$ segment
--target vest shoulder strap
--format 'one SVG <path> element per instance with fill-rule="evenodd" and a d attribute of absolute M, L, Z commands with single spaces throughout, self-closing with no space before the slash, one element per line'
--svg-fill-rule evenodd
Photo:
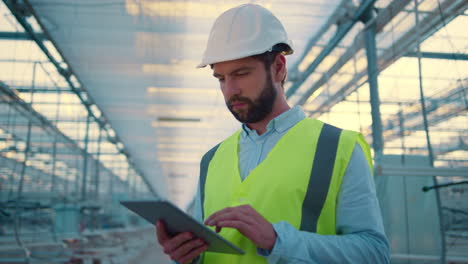
<path fill-rule="evenodd" d="M 202 219 L 204 219 L 204 208 L 203 203 L 204 205 L 205 191 L 205 186 L 208 168 L 209 164 L 221 143 L 219 143 L 205 154 L 202 158 L 200 165 L 199 189 L 201 204 Z"/>
<path fill-rule="evenodd" d="M 318 220 L 327 197 L 330 184 L 332 178 L 339 140 L 342 131 L 343 130 L 328 124 L 324 123 L 318 141 L 309 182 L 302 209 L 302 214 L 300 230 L 312 232 L 316 232 Z"/>

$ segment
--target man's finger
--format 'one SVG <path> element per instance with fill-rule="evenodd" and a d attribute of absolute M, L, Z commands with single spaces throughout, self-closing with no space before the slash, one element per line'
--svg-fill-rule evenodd
<path fill-rule="evenodd" d="M 247 237 L 251 239 L 255 239 L 253 237 L 252 226 L 242 221 L 232 220 L 228 220 L 224 221 L 221 221 L 217 223 L 217 227 L 222 228 L 224 227 L 233 228 L 237 229 L 238 231 Z"/>
<path fill-rule="evenodd" d="M 177 235 L 173 237 L 169 240 L 165 242 L 163 246 L 164 250 L 165 253 L 173 255 L 172 254 L 173 252 L 179 248 L 179 247 L 193 238 L 193 236 L 192 234 L 188 232 L 184 232 L 184 233 L 177 234 Z"/>
<path fill-rule="evenodd" d="M 161 245 L 163 244 L 170 239 L 170 237 L 166 230 L 164 222 L 160 220 L 158 220 L 156 224 L 156 230 L 158 241 Z"/>
<path fill-rule="evenodd" d="M 218 225 L 219 222 L 224 221 L 232 220 L 241 221 L 246 223 L 250 225 L 257 223 L 256 219 L 252 215 L 246 214 L 246 212 L 239 210 L 232 210 L 232 211 L 221 214 L 215 217 L 208 221 L 207 220 L 207 225 L 213 226 Z"/>
<path fill-rule="evenodd" d="M 207 218 L 204 223 L 207 225 L 210 222 L 214 219 L 226 213 L 228 213 L 236 209 L 238 207 L 229 207 L 222 209 L 214 213 Z"/>
<path fill-rule="evenodd" d="M 196 248 L 192 251 L 186 255 L 181 258 L 180 261 L 182 263 L 186 263 L 194 259 L 201 254 L 207 250 L 209 246 L 207 244 L 203 244 L 203 245 L 197 248 Z"/>
<path fill-rule="evenodd" d="M 178 260 L 176 261 L 183 262 L 181 259 L 182 258 L 194 250 L 204 245 L 205 244 L 203 240 L 201 239 L 192 239 L 183 244 L 174 250 L 170 255 L 173 260 Z"/>

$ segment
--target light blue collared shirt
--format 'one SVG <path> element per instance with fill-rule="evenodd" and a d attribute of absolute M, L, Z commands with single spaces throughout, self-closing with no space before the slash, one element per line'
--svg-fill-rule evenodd
<path fill-rule="evenodd" d="M 256 166 L 262 162 L 280 139 L 284 135 L 298 122 L 305 118 L 305 114 L 299 106 L 296 106 L 291 109 L 283 113 L 270 121 L 267 125 L 266 132 L 259 136 L 255 130 L 251 130 L 246 124 L 242 124 L 242 130 L 239 141 L 239 165 L 240 175 L 243 181 Z"/>
<path fill-rule="evenodd" d="M 259 249 L 257 253 L 267 259 L 268 264 L 280 264 L 309 263 L 313 264 L 330 263 L 390 263 L 388 242 L 384 233 L 379 204 L 376 195 L 373 177 L 364 153 L 359 144 L 356 144 L 342 182 L 338 198 L 336 224 L 337 235 L 322 235 L 298 230 L 285 221 L 272 224 L 277 234 L 277 240 L 271 252 Z M 292 127 L 304 118 L 305 114 L 300 107 L 296 106 L 278 116 L 270 121 L 264 134 L 258 135 L 255 130 L 250 130 L 244 123 L 239 142 L 239 164 L 241 176 L 243 181 L 256 166 L 262 162 L 281 137 Z M 195 199 L 194 217 L 202 223 L 201 204 L 198 187 Z"/>

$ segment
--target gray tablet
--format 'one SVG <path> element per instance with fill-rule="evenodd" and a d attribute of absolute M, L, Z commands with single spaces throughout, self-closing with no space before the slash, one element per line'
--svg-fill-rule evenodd
<path fill-rule="evenodd" d="M 130 201 L 121 201 L 120 203 L 129 209 L 142 217 L 152 224 L 156 224 L 159 219 L 165 222 L 168 232 L 172 235 L 183 232 L 190 232 L 197 237 L 201 238 L 207 242 L 209 246 L 208 251 L 213 252 L 244 255 L 244 251 L 242 250 L 196 220 L 168 201 L 164 200 L 132 200 Z"/>

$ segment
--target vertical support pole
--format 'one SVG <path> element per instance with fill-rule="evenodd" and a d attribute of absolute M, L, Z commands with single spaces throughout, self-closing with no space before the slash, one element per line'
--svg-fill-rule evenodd
<path fill-rule="evenodd" d="M 64 196 L 65 198 L 66 201 L 69 196 L 70 198 L 69 194 L 70 188 L 69 186 L 71 179 L 69 178 L 73 177 L 73 176 L 68 169 L 68 166 L 62 168 L 62 172 L 65 172 L 66 177 L 65 180 L 64 192 L 65 194 Z M 72 156 L 73 154 L 67 148 L 67 152 L 66 155 Z"/>
<path fill-rule="evenodd" d="M 31 108 L 34 101 L 35 84 L 36 73 L 37 69 L 37 62 L 34 62 L 33 64 L 32 81 L 30 92 L 30 102 Z"/>
<path fill-rule="evenodd" d="M 128 164 L 127 171 L 127 181 L 126 179 L 127 187 L 127 194 L 130 195 L 131 191 L 131 176 L 130 167 Z M 128 160 L 127 158 L 127 163 L 129 163 Z"/>
<path fill-rule="evenodd" d="M 50 187 L 51 194 L 54 194 L 56 190 L 56 157 L 57 143 L 57 139 L 54 135 L 53 149 L 52 158 L 52 163 L 51 178 L 52 176 L 51 183 L 51 189 Z"/>
<path fill-rule="evenodd" d="M 113 169 L 114 167 L 115 160 L 113 160 L 109 163 L 111 163 L 109 170 L 109 178 L 110 176 L 109 183 L 109 192 L 112 200 L 114 196 L 114 179 L 115 177 Z"/>
<path fill-rule="evenodd" d="M 22 197 L 23 188 L 26 169 L 26 164 L 28 160 L 29 156 L 31 141 L 31 136 L 32 124 L 31 120 L 28 120 L 27 136 L 26 141 L 26 145 L 24 153 L 24 160 L 22 164 L 20 176 L 20 180 L 17 191 L 17 198 L 19 201 Z M 30 99 L 30 105 L 32 109 L 32 107 L 34 100 L 35 81 L 36 77 L 37 63 L 35 62 L 34 61 L 33 66 L 32 79 L 30 93 L 31 98 Z"/>
<path fill-rule="evenodd" d="M 429 161 L 431 167 L 434 167 L 434 156 L 431 142 L 430 138 L 429 127 L 427 116 L 427 112 L 425 104 L 425 99 L 423 87 L 422 71 L 421 52 L 420 48 L 421 38 L 419 30 L 417 30 L 417 43 L 416 47 L 417 51 L 418 69 L 419 84 L 420 96 L 420 102 L 422 111 L 424 128 L 425 132 Z M 445 232 L 443 222 L 443 218 L 441 202 L 439 189 L 436 189 L 435 192 L 437 208 L 438 208 L 439 222 L 439 226 L 441 238 L 441 249 L 440 264 L 446 264 L 446 249 Z M 414 0 L 415 25 L 416 29 L 419 29 L 419 4 L 417 0 Z M 438 181 L 436 176 L 432 176 L 434 186 L 438 186 Z"/>
<path fill-rule="evenodd" d="M 84 200 L 86 199 L 87 180 L 88 164 L 88 151 L 89 135 L 90 119 L 90 115 L 89 112 L 86 121 L 86 126 L 84 142 L 83 159 L 83 166 L 81 195 L 81 199 Z"/>
<path fill-rule="evenodd" d="M 132 179 L 131 194 L 133 198 L 135 198 L 136 190 L 136 186 L 137 178 L 136 174 L 134 170 L 132 170 L 131 177 L 132 175 Z"/>
<path fill-rule="evenodd" d="M 26 164 L 28 160 L 29 156 L 30 149 L 31 139 L 32 121 L 28 121 L 28 125 L 26 142 L 26 146 L 24 152 L 24 160 L 22 164 L 20 176 L 20 180 L 17 191 L 17 198 L 19 201 L 22 197 L 23 188 L 26 169 Z"/>
<path fill-rule="evenodd" d="M 363 13 L 362 21 L 367 24 L 365 31 L 365 46 L 368 65 L 367 69 L 368 73 L 368 80 L 370 91 L 370 97 L 372 120 L 372 132 L 374 155 L 376 165 L 380 164 L 383 154 L 383 146 L 382 125 L 380 109 L 380 103 L 378 87 L 378 73 L 379 75 L 377 56 L 376 42 L 375 38 L 376 34 L 376 26 L 375 21 L 371 21 L 374 17 L 373 10 L 373 5 Z"/>
<path fill-rule="evenodd" d="M 12 100 L 6 99 L 6 101 L 5 102 L 8 108 L 8 113 L 7 118 L 6 127 L 5 131 L 10 134 L 13 135 L 15 130 L 16 120 L 16 116 L 17 116 L 12 110 L 12 104 L 13 104 Z M 14 161 L 14 164 L 10 174 L 9 175 L 9 182 L 7 186 L 8 190 L 7 200 L 9 200 L 13 199 L 14 194 L 15 178 L 16 168 L 18 163 Z"/>
<path fill-rule="evenodd" d="M 99 132 L 97 144 L 97 153 L 96 157 L 95 180 L 96 180 L 95 187 L 95 195 L 96 201 L 99 197 L 100 179 L 100 159 L 101 149 L 102 133 L 102 129 L 103 128 L 99 127 Z"/>
<path fill-rule="evenodd" d="M 83 155 L 81 150 L 73 150 L 73 154 L 76 158 L 75 159 L 75 169 L 76 167 L 75 173 L 76 173 L 74 181 L 74 199 L 79 199 L 81 194 L 81 188 L 80 183 L 82 183 L 82 174 L 79 172 L 80 164 L 82 164 L 82 161 L 80 160 L 80 156 L 82 159 Z M 76 130 L 79 131 L 79 129 Z"/>
<path fill-rule="evenodd" d="M 399 135 L 401 138 L 401 148 L 403 152 L 401 156 L 402 165 L 403 164 L 405 164 L 406 147 L 405 142 L 405 132 L 404 134 L 405 129 L 404 118 L 402 105 L 403 104 L 399 103 L 399 110 L 398 114 L 400 131 L 399 130 Z"/>
<path fill-rule="evenodd" d="M 52 162 L 53 162 L 52 166 L 52 170 L 51 174 L 52 174 L 51 192 L 53 195 L 56 191 L 57 178 L 56 173 L 56 166 L 57 160 L 56 156 L 57 146 L 57 135 L 55 134 L 54 138 L 53 147 L 53 151 Z M 55 120 L 55 126 L 58 127 L 60 113 L 61 99 L 62 94 L 59 91 L 56 105 Z M 67 178 L 66 181 L 68 180 Z"/>

